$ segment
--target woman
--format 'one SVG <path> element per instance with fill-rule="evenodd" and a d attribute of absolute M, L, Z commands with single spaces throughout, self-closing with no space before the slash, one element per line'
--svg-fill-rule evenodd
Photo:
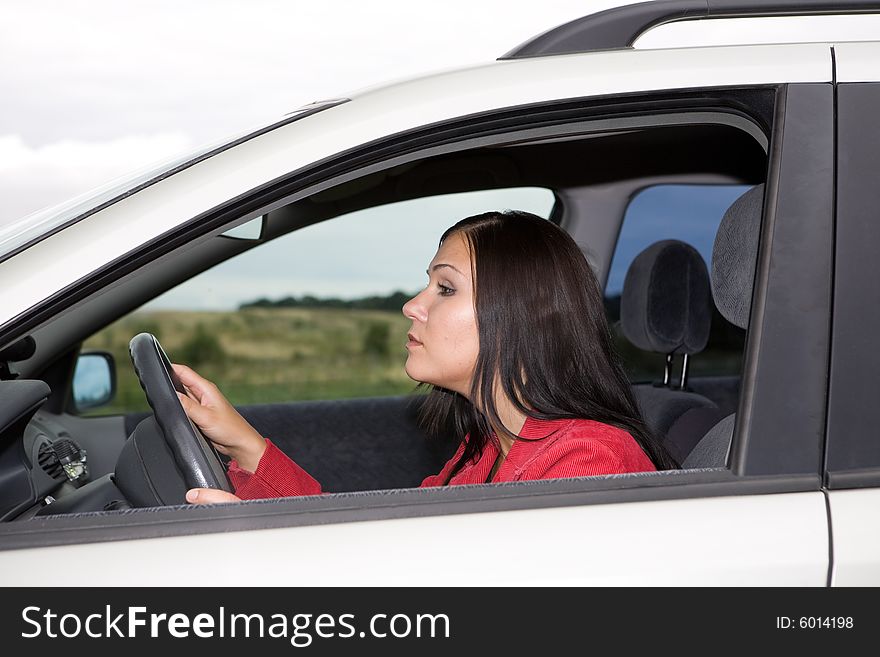
<path fill-rule="evenodd" d="M 550 222 L 527 212 L 487 213 L 466 218 L 447 230 L 428 269 L 429 282 L 425 289 L 403 306 L 403 314 L 412 321 L 407 344 L 406 374 L 415 380 L 433 386 L 421 413 L 429 430 L 436 432 L 451 415 L 460 446 L 438 475 L 428 476 L 421 485 L 430 486 L 569 477 L 667 469 L 679 467 L 642 423 L 627 379 L 615 355 L 605 317 L 599 285 L 583 254 L 569 235 Z M 237 495 L 210 489 L 192 489 L 186 496 L 191 503 L 213 503 L 255 498 L 321 494 L 321 485 L 246 422 L 213 385 L 185 366 L 173 365 L 191 396 L 179 395 L 189 417 L 223 453 L 233 457 L 228 471 Z"/>

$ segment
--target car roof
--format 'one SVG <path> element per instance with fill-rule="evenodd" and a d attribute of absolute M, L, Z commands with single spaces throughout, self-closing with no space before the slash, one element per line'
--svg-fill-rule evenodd
<path fill-rule="evenodd" d="M 32 305 L 34 298 L 48 298 L 57 289 L 87 276 L 90 272 L 238 196 L 354 148 L 449 121 L 514 108 L 578 98 L 696 88 L 832 81 L 832 65 L 829 49 L 821 44 L 730 46 L 690 49 L 605 51 L 509 61 L 505 60 L 422 76 L 385 86 L 368 88 L 348 96 L 352 100 L 277 126 L 231 148 L 221 149 L 191 165 L 181 165 L 170 174 L 122 194 L 79 217 L 46 219 L 33 231 L 51 229 L 35 236 L 12 257 L 0 258 L 0 276 L 9 281 L 0 313 L 1 325 Z"/>
<path fill-rule="evenodd" d="M 539 58 L 543 59 L 590 52 L 629 49 L 642 37 L 659 26 L 681 23 L 695 24 L 701 19 L 709 19 L 715 23 L 728 19 L 738 20 L 743 18 L 820 16 L 827 18 L 829 14 L 862 16 L 867 13 L 880 13 L 880 3 L 875 0 L 849 0 L 834 2 L 810 0 L 653 0 L 614 8 L 582 17 L 537 35 L 500 57 L 499 62 Z M 256 128 L 120 178 L 63 203 L 34 213 L 0 227 L 0 262 L 40 240 L 139 190 L 242 142 L 347 99 L 317 102 L 297 110 L 283 119 Z M 490 64 L 418 76 L 361 90 L 348 96 L 368 97 L 379 89 L 386 95 L 413 83 L 438 81 L 443 76 L 460 74 L 465 81 L 469 72 L 497 64 Z M 785 41 L 798 40 L 800 35 L 790 32 Z M 784 80 L 796 83 L 797 77 Z M 497 67 L 491 70 L 503 75 Z"/>
<path fill-rule="evenodd" d="M 235 146 L 319 112 L 354 99 L 359 115 L 377 112 L 388 115 L 388 134 L 415 126 L 408 104 L 424 105 L 419 99 L 426 97 L 445 98 L 455 97 L 465 114 L 518 105 L 519 79 L 531 79 L 536 86 L 535 101 L 541 99 L 541 87 L 558 88 L 561 81 L 570 83 L 570 97 L 585 95 L 582 82 L 589 82 L 591 88 L 587 96 L 656 89 L 658 79 L 667 79 L 666 89 L 747 83 L 754 84 L 831 80 L 830 60 L 825 62 L 821 52 L 804 46 L 783 54 L 773 49 L 784 46 L 762 45 L 739 54 L 724 51 L 737 46 L 709 47 L 697 56 L 693 49 L 684 54 L 673 49 L 651 52 L 626 50 L 540 57 L 517 60 L 500 59 L 482 64 L 418 75 L 357 90 L 341 98 L 316 102 L 298 109 L 282 118 L 112 181 L 66 202 L 36 212 L 0 227 L 0 263 L 37 242 L 131 195 Z M 494 89 L 495 98 L 483 99 L 477 97 L 488 89 Z M 398 131 L 393 126 L 395 116 L 402 120 Z M 740 71 L 751 66 L 754 70 L 744 77 Z M 517 91 L 508 96 L 506 88 Z"/>
<path fill-rule="evenodd" d="M 538 34 L 500 57 L 499 61 L 541 58 L 589 52 L 632 48 L 640 38 L 660 26 L 683 23 L 694 24 L 709 19 L 713 23 L 746 18 L 757 19 L 769 17 L 840 16 L 860 17 L 873 12 L 880 20 L 880 3 L 875 0 L 847 0 L 832 2 L 809 0 L 654 0 L 623 6 L 588 15 Z M 0 227 L 0 261 L 48 235 L 136 191 L 195 163 L 262 133 L 323 108 L 337 104 L 344 99 L 318 102 L 298 109 L 285 118 L 201 148 L 196 151 L 129 174 L 63 203 L 36 212 Z M 362 90 L 359 95 L 414 80 L 430 79 L 433 75 L 421 75 L 391 84 L 387 83 Z M 778 43 L 816 41 L 815 37 L 801 40 L 801 35 L 790 33 Z M 829 43 L 835 39 L 830 36 L 818 40 Z"/>

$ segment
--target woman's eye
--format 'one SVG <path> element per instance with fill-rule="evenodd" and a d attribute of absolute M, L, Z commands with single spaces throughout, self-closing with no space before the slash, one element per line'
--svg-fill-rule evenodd
<path fill-rule="evenodd" d="M 439 293 L 442 296 L 448 296 L 452 295 L 455 291 L 454 289 L 444 285 L 438 283 Z"/>

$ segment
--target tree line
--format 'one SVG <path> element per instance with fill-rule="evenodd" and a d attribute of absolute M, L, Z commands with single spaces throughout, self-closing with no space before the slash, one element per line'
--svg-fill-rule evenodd
<path fill-rule="evenodd" d="M 312 295 L 305 295 L 301 297 L 288 296 L 274 301 L 267 298 L 261 298 L 254 301 L 241 304 L 238 309 L 255 308 L 323 308 L 369 310 L 375 310 L 400 312 L 404 304 L 416 294 L 399 291 L 395 291 L 388 295 L 382 297 L 377 295 L 348 300 L 335 297 L 319 298 Z"/>

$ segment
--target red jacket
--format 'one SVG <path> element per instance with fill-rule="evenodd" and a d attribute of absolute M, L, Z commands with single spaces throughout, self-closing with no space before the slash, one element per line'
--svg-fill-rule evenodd
<path fill-rule="evenodd" d="M 581 419 L 569 419 L 546 421 L 528 418 L 492 481 L 498 482 L 575 477 L 656 470 L 651 461 L 627 431 L 599 422 Z M 267 439 L 267 448 L 254 473 L 241 469 L 235 461 L 230 462 L 228 473 L 236 495 L 242 499 L 267 498 L 323 494 L 321 485 Z M 485 483 L 498 455 L 498 449 L 488 442 L 479 459 L 468 463 L 451 479 L 450 484 L 470 484 Z M 464 449 L 463 442 L 452 458 L 445 464 L 440 473 L 426 477 L 420 487 L 441 486 Z"/>

